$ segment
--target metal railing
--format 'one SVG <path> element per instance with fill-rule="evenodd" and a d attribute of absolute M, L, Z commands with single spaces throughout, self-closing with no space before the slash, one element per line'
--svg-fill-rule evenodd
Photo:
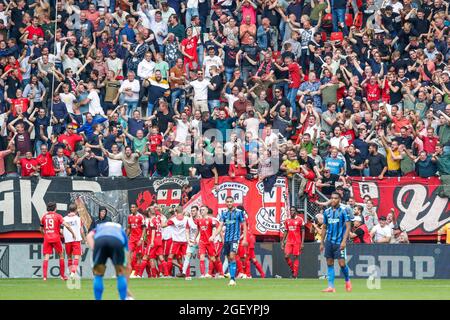
<path fill-rule="evenodd" d="M 289 184 L 290 200 L 291 206 L 293 206 L 300 210 L 304 211 L 306 223 L 309 219 L 314 220 L 315 216 L 323 211 L 323 208 L 314 202 L 311 202 L 306 193 L 299 197 L 299 191 L 302 178 L 299 174 L 295 174 L 292 178 L 289 179 Z M 320 192 L 321 191 L 316 190 L 315 192 L 318 196 L 320 202 L 325 202 L 329 200 L 327 196 Z"/>

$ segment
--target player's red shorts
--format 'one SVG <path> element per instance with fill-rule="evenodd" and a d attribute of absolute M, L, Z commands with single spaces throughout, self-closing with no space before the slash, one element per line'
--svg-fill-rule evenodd
<path fill-rule="evenodd" d="M 172 254 L 178 257 L 180 256 L 184 256 L 186 254 L 187 246 L 187 242 L 181 242 L 173 241 L 172 244 L 172 248 L 170 252 Z"/>
<path fill-rule="evenodd" d="M 73 242 L 65 243 L 65 248 L 66 254 L 70 256 L 73 255 L 81 255 L 81 242 L 79 241 L 75 241 Z"/>
<path fill-rule="evenodd" d="M 247 254 L 247 258 L 251 259 L 255 259 L 256 258 L 255 253 L 255 249 L 253 246 L 252 248 L 248 248 Z"/>
<path fill-rule="evenodd" d="M 62 242 L 61 241 L 53 242 L 49 242 L 44 239 L 43 248 L 43 253 L 44 255 L 49 254 L 53 254 L 53 249 L 59 255 L 61 255 L 63 252 Z"/>
<path fill-rule="evenodd" d="M 154 247 L 149 250 L 149 258 L 152 259 L 157 259 L 159 256 L 164 254 L 164 249 L 161 243 L 160 245 L 152 246 Z"/>
<path fill-rule="evenodd" d="M 163 240 L 163 253 L 166 257 L 167 256 L 170 254 L 172 246 L 172 238 L 165 240 Z"/>
<path fill-rule="evenodd" d="M 215 250 L 215 254 L 216 258 L 218 256 L 220 257 L 223 247 L 223 242 L 215 242 L 214 244 Z"/>
<path fill-rule="evenodd" d="M 200 241 L 199 244 L 199 255 L 207 254 L 209 257 L 213 257 L 216 256 L 216 251 L 214 245 L 214 243 L 210 242 L 206 242 Z"/>
<path fill-rule="evenodd" d="M 144 250 L 143 251 L 144 244 L 138 245 L 139 241 L 140 240 L 129 241 L 129 252 L 131 253 L 142 254 Z"/>
<path fill-rule="evenodd" d="M 238 256 L 242 258 L 247 254 L 247 248 L 249 247 L 245 246 L 241 245 L 243 244 L 239 244 L 238 250 L 236 254 Z"/>
<path fill-rule="evenodd" d="M 300 250 L 301 244 L 299 243 L 287 243 L 285 247 L 285 254 L 288 255 L 293 255 L 297 256 L 300 255 Z"/>

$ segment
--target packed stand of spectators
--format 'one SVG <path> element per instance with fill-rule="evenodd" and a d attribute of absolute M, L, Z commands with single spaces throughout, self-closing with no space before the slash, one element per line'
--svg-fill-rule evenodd
<path fill-rule="evenodd" d="M 132 2 L 116 0 L 66 0 L 6 1 L 0 7 L 0 176 L 128 176 L 198 176 L 209 178 L 227 175 L 267 181 L 278 174 L 301 179 L 300 195 L 314 196 L 316 189 L 328 196 L 339 187 L 346 192 L 354 176 L 387 177 L 449 175 L 450 168 L 450 68 L 447 64 L 450 54 L 448 2 L 440 0 L 412 1 L 344 0 L 245 0 L 241 1 L 181 0 L 140 0 Z"/>

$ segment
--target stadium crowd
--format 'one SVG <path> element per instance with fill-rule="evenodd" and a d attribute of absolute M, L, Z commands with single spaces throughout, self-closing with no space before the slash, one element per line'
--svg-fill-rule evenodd
<path fill-rule="evenodd" d="M 335 1 L 323 0 L 269 0 L 217 1 L 205 0 L 140 0 L 131 2 L 120 0 L 15 0 L 5 0 L 0 6 L 0 176 L 128 176 L 198 176 L 209 178 L 226 175 L 268 180 L 277 173 L 301 179 L 301 193 L 313 197 L 316 188 L 329 196 L 340 184 L 345 191 L 354 176 L 387 177 L 412 176 L 427 177 L 450 174 L 450 68 L 446 63 L 450 59 L 448 2 L 440 0 Z"/>

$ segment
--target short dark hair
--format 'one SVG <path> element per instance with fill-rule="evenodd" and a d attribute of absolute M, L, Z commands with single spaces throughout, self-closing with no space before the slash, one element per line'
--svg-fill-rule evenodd
<path fill-rule="evenodd" d="M 336 191 L 335 191 L 331 193 L 331 196 L 335 195 L 336 196 L 340 199 L 342 198 L 341 195 L 342 194 L 340 194 Z"/>
<path fill-rule="evenodd" d="M 48 202 L 47 205 L 47 211 L 55 211 L 57 206 L 55 202 Z"/>
<path fill-rule="evenodd" d="M 68 208 L 69 212 L 77 212 L 77 205 L 75 203 L 71 203 Z"/>

